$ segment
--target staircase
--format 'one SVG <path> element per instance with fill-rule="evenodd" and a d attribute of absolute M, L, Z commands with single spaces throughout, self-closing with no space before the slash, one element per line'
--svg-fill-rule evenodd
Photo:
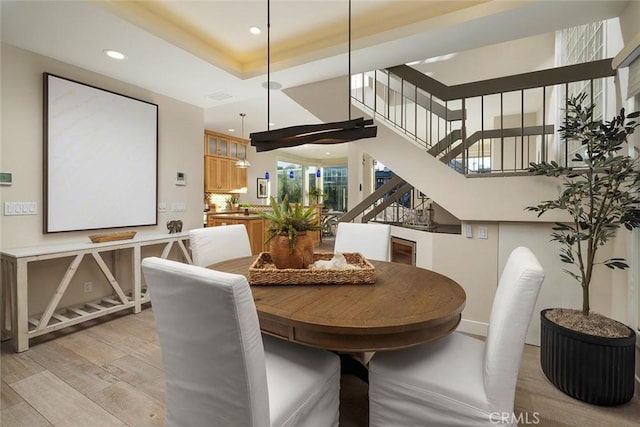
<path fill-rule="evenodd" d="M 511 221 L 529 221 L 532 217 L 523 212 L 525 206 L 556 195 L 556 183 L 527 174 L 528 163 L 544 160 L 566 161 L 568 151 L 560 152 L 555 151 L 557 114 L 567 96 L 598 85 L 615 75 L 610 59 L 448 87 L 405 65 L 363 73 L 352 77 L 352 113 L 355 117 L 363 111 L 374 117 L 379 125 L 377 138 L 354 142 L 350 145 L 356 153 L 366 153 L 381 161 L 400 177 L 392 189 L 382 188 L 367 197 L 343 217 L 342 221 L 368 221 L 393 203 L 391 194 L 402 194 L 414 187 L 460 220 Z M 318 100 L 343 96 L 344 82 L 344 78 L 286 90 L 288 95 L 323 121 L 335 121 L 340 111 Z M 349 194 L 351 200 L 360 199 L 359 194 Z M 468 179 L 481 176 L 485 179 Z"/>

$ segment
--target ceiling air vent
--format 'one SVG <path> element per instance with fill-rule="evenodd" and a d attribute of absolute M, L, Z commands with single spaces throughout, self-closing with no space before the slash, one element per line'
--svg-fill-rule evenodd
<path fill-rule="evenodd" d="M 209 99 L 217 101 L 223 101 L 229 99 L 234 97 L 230 94 L 226 92 L 222 91 L 218 91 L 205 96 Z"/>

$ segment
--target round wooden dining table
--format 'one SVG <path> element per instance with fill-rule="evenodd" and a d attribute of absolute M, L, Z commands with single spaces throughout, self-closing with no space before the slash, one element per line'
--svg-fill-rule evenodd
<path fill-rule="evenodd" d="M 251 288 L 262 332 L 287 340 L 314 347 L 341 352 L 375 352 L 409 347 L 428 342 L 447 335 L 455 330 L 460 321 L 466 298 L 464 290 L 453 280 L 441 274 L 411 265 L 369 260 L 375 268 L 375 284 L 327 285 L 252 285 Z M 208 267 L 216 270 L 248 276 L 248 270 L 256 257 L 252 256 L 225 261 Z"/>

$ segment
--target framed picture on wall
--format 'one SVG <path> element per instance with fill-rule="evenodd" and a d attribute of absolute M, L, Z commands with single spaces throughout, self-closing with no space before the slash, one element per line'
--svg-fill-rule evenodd
<path fill-rule="evenodd" d="M 257 178 L 257 198 L 261 199 L 266 198 L 268 197 L 269 181 L 268 179 L 262 178 Z"/>

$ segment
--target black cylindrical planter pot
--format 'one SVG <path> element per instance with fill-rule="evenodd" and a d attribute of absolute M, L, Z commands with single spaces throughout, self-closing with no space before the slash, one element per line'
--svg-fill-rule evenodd
<path fill-rule="evenodd" d="M 634 331 L 629 328 L 630 337 L 618 338 L 609 338 L 593 336 L 568 329 L 549 320 L 544 314 L 549 309 L 541 311 L 541 339 L 540 356 L 542 369 L 549 381 L 566 394 L 584 402 L 604 406 L 616 406 L 627 402 L 634 396 L 635 344 L 636 339 Z"/>

